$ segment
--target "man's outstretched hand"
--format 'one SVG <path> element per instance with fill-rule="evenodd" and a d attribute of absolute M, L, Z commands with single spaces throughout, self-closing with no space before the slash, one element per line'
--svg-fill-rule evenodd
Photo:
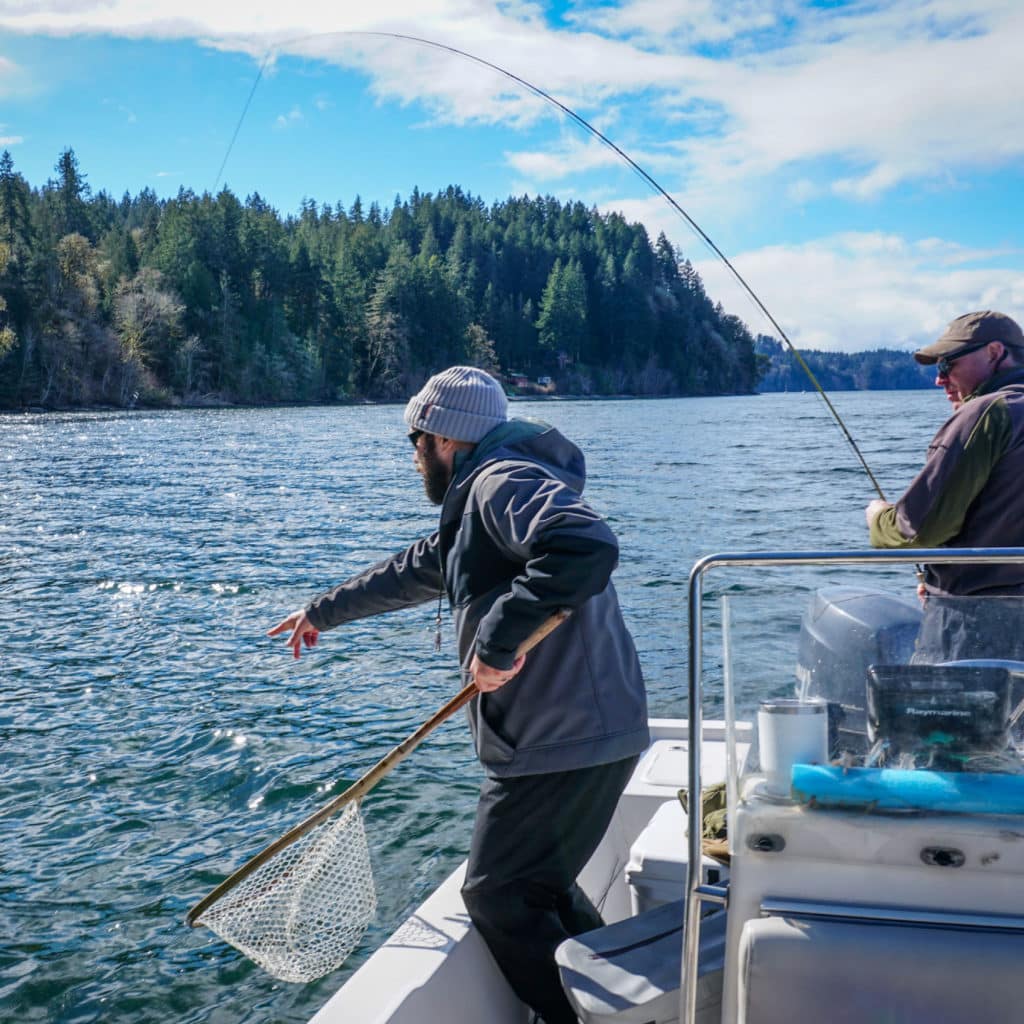
<path fill-rule="evenodd" d="M 289 635 L 286 642 L 292 649 L 294 658 L 299 659 L 303 642 L 309 649 L 317 645 L 319 633 L 312 625 L 303 609 L 292 613 L 276 625 L 267 631 L 267 636 L 275 636 L 288 631 Z"/>

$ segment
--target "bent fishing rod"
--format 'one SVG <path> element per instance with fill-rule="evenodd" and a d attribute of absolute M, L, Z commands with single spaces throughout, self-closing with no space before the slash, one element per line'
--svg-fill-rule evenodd
<path fill-rule="evenodd" d="M 500 65 L 454 46 L 410 34 L 382 31 L 354 30 L 339 30 L 334 32 L 310 34 L 283 41 L 267 54 L 260 67 L 222 162 L 214 188 L 215 192 L 264 71 L 278 50 L 290 44 L 332 36 L 363 37 L 404 41 L 460 57 L 497 73 L 553 106 L 618 156 L 658 195 L 664 199 L 675 212 L 723 264 L 779 335 L 825 404 L 860 463 L 879 497 L 885 502 L 886 496 L 859 447 L 836 408 L 801 354 L 761 299 L 726 255 L 695 220 L 658 181 L 617 144 L 573 109 L 543 89 Z"/>

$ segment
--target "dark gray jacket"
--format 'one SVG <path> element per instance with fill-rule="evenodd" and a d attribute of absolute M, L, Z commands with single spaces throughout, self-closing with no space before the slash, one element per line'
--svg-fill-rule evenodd
<path fill-rule="evenodd" d="M 878 547 L 1024 547 L 1024 369 L 1017 366 L 983 383 L 937 432 L 929 447 L 926 464 L 896 504 L 876 517 L 871 529 L 871 543 Z M 934 595 L 991 595 L 1024 594 L 1024 565 L 927 565 L 926 587 Z"/>
<path fill-rule="evenodd" d="M 479 759 L 491 776 L 514 776 L 576 769 L 619 760 L 641 752 L 648 743 L 646 698 L 639 662 L 609 577 L 618 562 L 618 543 L 608 526 L 581 497 L 585 476 L 583 453 L 556 430 L 541 423 L 514 420 L 495 429 L 456 464 L 455 476 L 444 499 L 438 531 L 315 600 L 306 611 L 313 626 L 322 630 L 363 617 L 436 599 L 443 586 L 453 611 L 461 663 L 467 668 L 474 653 L 494 668 L 510 667 L 517 647 L 556 610 L 570 607 L 574 614 L 528 656 L 522 672 L 499 690 L 476 697 L 468 709 Z"/>

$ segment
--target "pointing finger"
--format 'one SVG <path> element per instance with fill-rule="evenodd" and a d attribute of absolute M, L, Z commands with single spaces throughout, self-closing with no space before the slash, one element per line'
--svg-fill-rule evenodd
<path fill-rule="evenodd" d="M 267 636 L 274 636 L 279 634 L 287 629 L 293 628 L 296 613 L 293 613 L 265 632 Z"/>

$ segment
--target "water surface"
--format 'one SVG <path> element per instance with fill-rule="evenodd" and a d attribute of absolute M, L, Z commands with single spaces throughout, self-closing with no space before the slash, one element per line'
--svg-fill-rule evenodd
<path fill-rule="evenodd" d="M 436 518 L 414 471 L 398 405 L 380 407 L 8 416 L 0 418 L 0 609 L 5 635 L 0 651 L 0 1018 L 10 1021 L 267 1024 L 306 1021 L 353 969 L 461 860 L 467 847 L 480 775 L 462 719 L 446 724 L 373 793 L 364 806 L 378 883 L 381 910 L 362 951 L 337 973 L 309 986 L 276 982 L 209 933 L 182 925 L 186 909 L 260 848 L 358 777 L 459 688 L 448 615 L 443 652 L 433 653 L 434 605 L 356 623 L 323 636 L 321 646 L 296 663 L 264 630 L 317 593 L 431 530 Z M 547 419 L 580 444 L 588 456 L 588 496 L 618 532 L 623 556 L 615 580 L 646 671 L 653 714 L 685 714 L 686 574 L 698 556 L 715 551 L 866 546 L 862 509 L 874 492 L 820 398 L 810 393 L 710 399 L 517 403 L 513 412 Z M 948 407 L 938 391 L 841 394 L 833 398 L 884 488 L 897 495 L 916 470 Z M 773 579 L 736 576 L 709 580 L 709 618 L 721 593 L 748 597 L 757 611 L 744 620 L 764 673 L 740 682 L 751 692 L 791 687 L 788 644 L 806 587 L 787 606 L 761 599 Z M 716 708 L 714 652 L 708 710 Z M 913 591 L 906 573 L 893 584 Z"/>

